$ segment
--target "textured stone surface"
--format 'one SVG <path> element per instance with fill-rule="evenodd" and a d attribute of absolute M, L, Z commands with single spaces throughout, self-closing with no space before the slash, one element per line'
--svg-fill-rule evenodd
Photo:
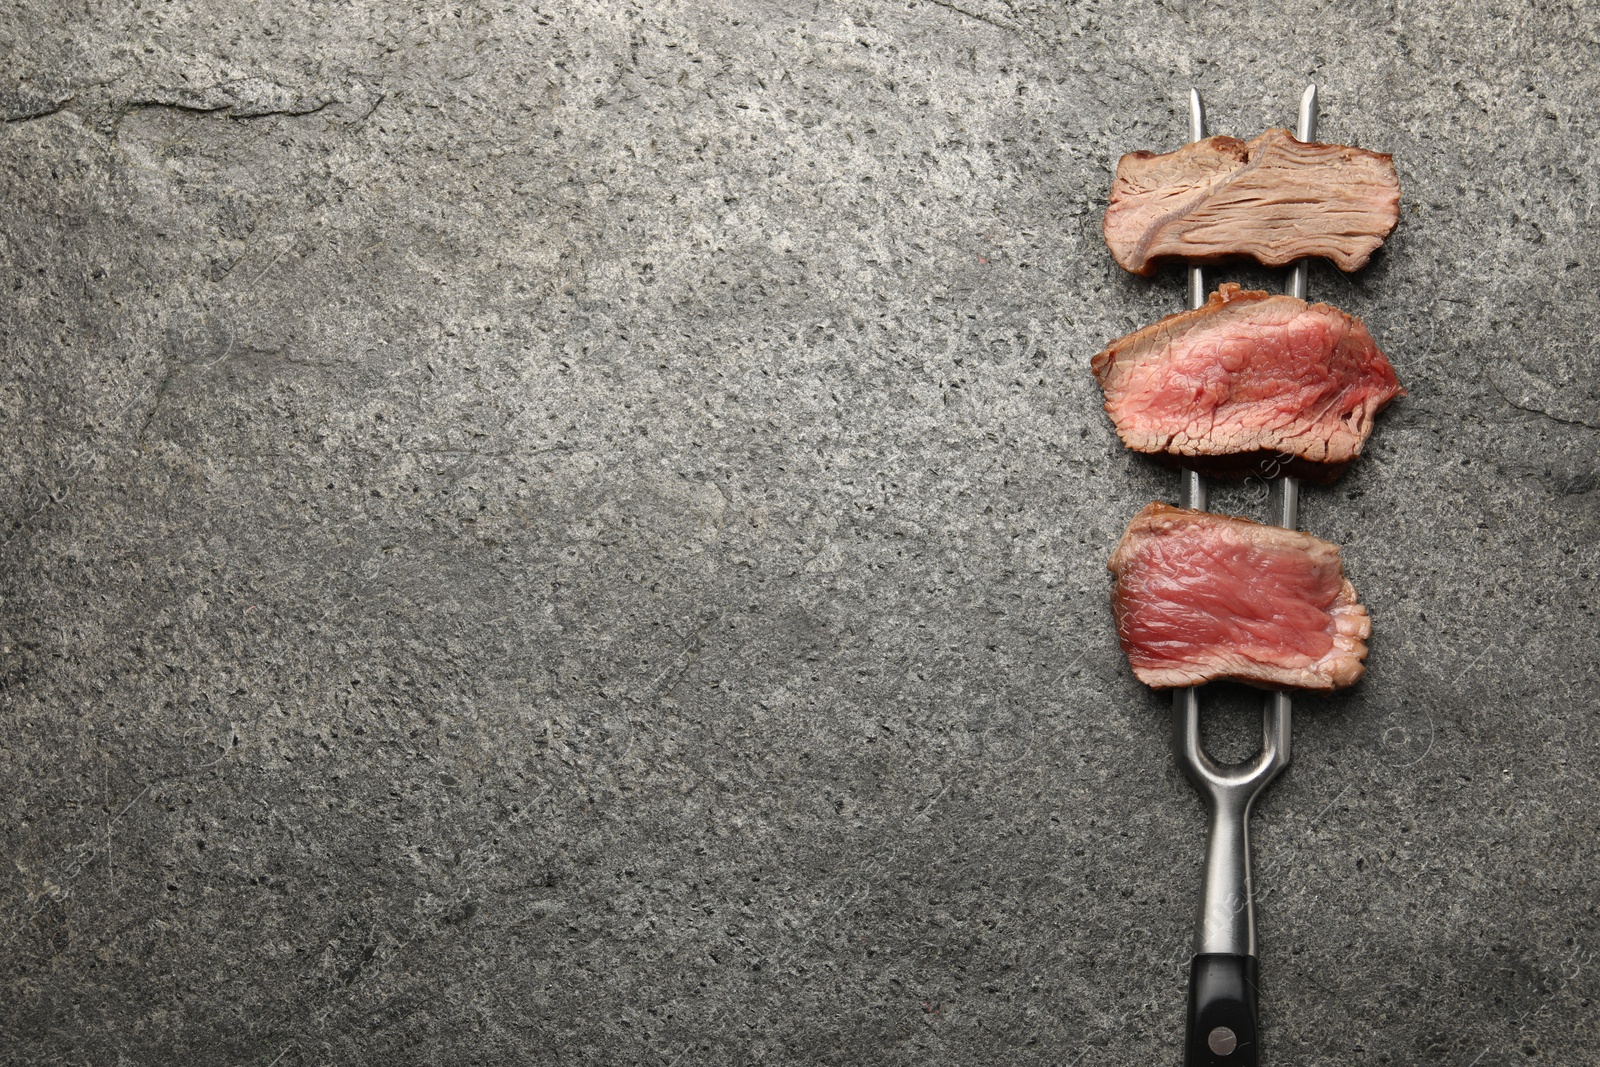
<path fill-rule="evenodd" d="M 1406 190 L 1400 230 L 1364 274 L 1313 273 L 1311 292 L 1365 318 L 1410 388 L 1343 483 L 1306 494 L 1304 527 L 1339 542 L 1376 627 L 1368 679 L 1350 693 L 1301 705 L 1296 762 L 1255 818 L 1266 1042 L 1278 1065 L 1582 1063 L 1600 1058 L 1600 847 L 1596 846 L 1600 421 L 1596 8 L 1574 3 L 1164 3 L 1143 11 L 976 0 L 826 4 L 23 3 L 0 24 L 0 259 L 6 354 L 0 373 L 0 708 L 5 722 L 0 1037 L 17 1063 L 1156 1064 L 1176 1062 L 1202 809 L 1168 756 L 1165 702 L 1133 682 L 1113 639 L 1104 562 L 1124 522 L 1175 478 L 1117 445 L 1086 363 L 1104 343 L 1180 305 L 1180 279 L 1125 277 L 1099 242 L 1100 211 L 1118 153 L 1179 143 L 1187 84 L 1205 89 L 1219 133 L 1287 123 L 1308 78 L 1324 86 L 1324 137 L 1393 152 Z M 1244 486 L 1218 504 L 1260 515 L 1260 487 Z"/>

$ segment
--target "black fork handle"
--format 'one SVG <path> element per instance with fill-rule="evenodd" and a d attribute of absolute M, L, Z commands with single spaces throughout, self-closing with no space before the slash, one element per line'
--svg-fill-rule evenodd
<path fill-rule="evenodd" d="M 1254 956 L 1212 953 L 1194 956 L 1191 964 L 1185 1044 L 1184 1067 L 1259 1067 L 1257 960 Z"/>

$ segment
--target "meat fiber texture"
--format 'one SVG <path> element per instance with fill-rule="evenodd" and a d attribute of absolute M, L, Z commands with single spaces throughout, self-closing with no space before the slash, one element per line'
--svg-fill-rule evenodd
<path fill-rule="evenodd" d="M 1116 578 L 1112 599 L 1119 637 L 1137 678 L 1157 689 L 1191 686 L 1214 680 L 1232 680 L 1270 689 L 1332 690 L 1352 685 L 1363 676 L 1371 620 L 1343 573 L 1339 548 L 1311 535 L 1239 518 L 1151 503 L 1135 517 L 1109 561 Z"/>
<path fill-rule="evenodd" d="M 1092 368 L 1106 395 L 1105 407 L 1124 443 L 1133 450 L 1165 457 L 1210 475 L 1286 474 L 1323 482 L 1333 481 L 1358 456 L 1373 427 L 1376 414 L 1404 392 L 1390 364 L 1360 320 L 1325 304 L 1249 290 L 1228 282 L 1199 309 L 1175 314 L 1112 343 L 1092 360 Z"/>
<path fill-rule="evenodd" d="M 1361 269 L 1398 223 L 1400 189 L 1391 156 L 1354 147 L 1298 141 L 1285 129 L 1271 129 L 1247 143 L 1230 136 L 1214 136 L 1163 154 L 1140 151 L 1124 155 L 1119 162 L 1104 223 L 1105 240 L 1118 264 L 1135 274 L 1151 276 L 1166 259 L 1206 263 L 1241 257 L 1252 258 L 1267 266 L 1281 266 L 1306 257 L 1326 257 L 1346 272 Z"/>

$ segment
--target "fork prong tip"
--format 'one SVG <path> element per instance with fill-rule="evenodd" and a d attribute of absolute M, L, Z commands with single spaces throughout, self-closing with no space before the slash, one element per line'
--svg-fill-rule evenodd
<path fill-rule="evenodd" d="M 1207 126 L 1204 100 L 1198 87 L 1191 87 L 1189 98 L 1189 125 L 1190 141 L 1196 141 L 1204 139 L 1207 135 L 1206 126 Z"/>
<path fill-rule="evenodd" d="M 1311 83 L 1304 91 L 1300 103 L 1296 135 L 1297 139 L 1303 141 L 1311 141 L 1316 138 L 1318 122 L 1318 90 L 1315 83 Z"/>

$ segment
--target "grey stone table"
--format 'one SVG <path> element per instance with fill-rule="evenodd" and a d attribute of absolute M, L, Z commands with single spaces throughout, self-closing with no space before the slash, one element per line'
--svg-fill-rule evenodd
<path fill-rule="evenodd" d="M 1289 123 L 1306 82 L 1322 86 L 1324 137 L 1393 152 L 1405 187 L 1402 227 L 1365 273 L 1313 272 L 1311 292 L 1366 318 L 1409 388 L 1348 478 L 1305 496 L 1302 525 L 1339 543 L 1377 626 L 1367 679 L 1350 693 L 1299 705 L 1296 761 L 1256 814 L 1265 1040 L 1271 1064 L 1591 1064 L 1600 1059 L 1596 577 L 1600 572 L 1600 269 L 1595 256 L 1600 11 L 1588 4 L 1311 2 L 1033 5 L 1000 1 L 607 4 L 26 0 L 4 17 L 0 235 L 5 354 L 0 376 L 0 683 L 3 687 L 0 1041 L 6 1062 L 33 1064 L 1174 1064 L 1203 816 L 1169 754 L 1166 702 L 1134 682 L 1113 639 L 1104 562 L 1125 521 L 1177 480 L 1116 444 L 1086 366 L 1103 342 L 1181 306 L 1177 274 L 1141 281 L 1115 269 L 1097 231 L 1116 156 L 1181 142 L 1187 85 L 1206 91 L 1220 133 Z M 1254 705 L 1222 693 L 1211 743 L 1238 750 Z M 1222 492 L 1217 507 L 1260 514 L 1259 484 Z"/>

